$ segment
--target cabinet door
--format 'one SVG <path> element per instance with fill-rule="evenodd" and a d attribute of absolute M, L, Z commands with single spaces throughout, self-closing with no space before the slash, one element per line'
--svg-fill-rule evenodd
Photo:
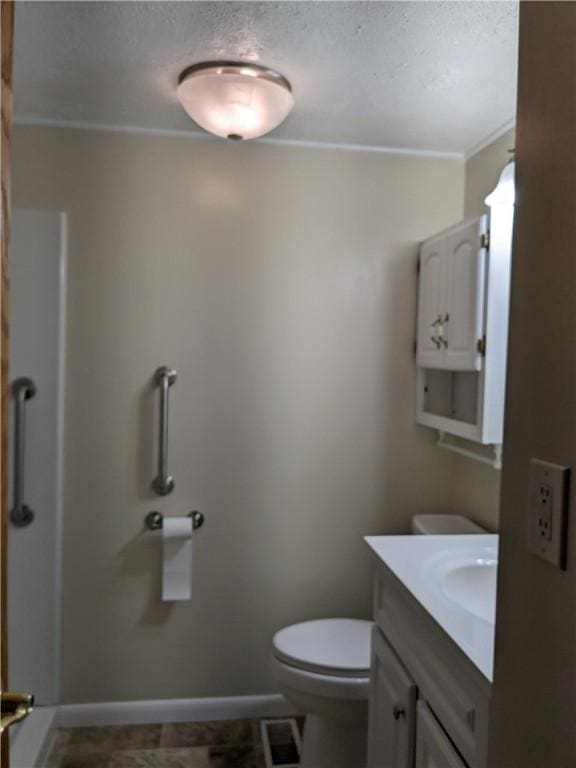
<path fill-rule="evenodd" d="M 414 742 L 417 688 L 380 631 L 375 626 L 372 637 L 372 658 L 370 692 L 368 753 L 368 768 L 414 768 Z"/>
<path fill-rule="evenodd" d="M 422 367 L 431 368 L 443 367 L 444 349 L 439 335 L 440 331 L 439 322 L 443 312 L 443 294 L 444 272 L 446 252 L 446 239 L 438 239 L 433 241 L 423 243 L 420 252 L 420 258 L 418 310 L 417 349 L 417 364 Z"/>
<path fill-rule="evenodd" d="M 419 700 L 418 705 L 416 731 L 416 768 L 467 768 L 465 764 L 427 705 Z"/>
<path fill-rule="evenodd" d="M 443 333 L 447 343 L 444 360 L 444 367 L 450 370 L 481 370 L 482 355 L 478 348 L 478 342 L 482 339 L 484 331 L 485 292 L 486 276 L 486 249 L 482 244 L 482 235 L 487 233 L 487 217 L 483 216 L 467 222 L 452 230 L 447 240 L 445 283 L 446 297 L 443 309 L 445 322 Z"/>

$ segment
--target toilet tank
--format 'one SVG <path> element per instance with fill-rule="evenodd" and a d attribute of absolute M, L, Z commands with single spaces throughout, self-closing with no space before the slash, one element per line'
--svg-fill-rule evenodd
<path fill-rule="evenodd" d="M 432 515 L 423 514 L 414 516 L 412 520 L 412 533 L 428 535 L 439 534 L 447 535 L 454 534 L 479 534 L 486 533 L 486 530 L 474 523 L 465 516 L 444 514 Z"/>

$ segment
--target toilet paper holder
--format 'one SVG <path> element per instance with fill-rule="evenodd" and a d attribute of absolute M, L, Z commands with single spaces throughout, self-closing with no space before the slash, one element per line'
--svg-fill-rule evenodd
<path fill-rule="evenodd" d="M 152 531 L 161 530 L 163 527 L 164 515 L 157 511 L 152 511 L 147 514 L 145 518 L 145 527 Z M 188 514 L 188 517 L 192 518 L 192 526 L 193 530 L 200 528 L 204 523 L 204 514 L 198 511 L 193 511 Z"/>

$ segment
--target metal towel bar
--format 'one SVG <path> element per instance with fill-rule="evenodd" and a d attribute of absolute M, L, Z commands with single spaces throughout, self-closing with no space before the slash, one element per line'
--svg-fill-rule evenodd
<path fill-rule="evenodd" d="M 152 488 L 158 495 L 165 496 L 172 492 L 174 485 L 174 479 L 168 473 L 168 439 L 169 417 L 169 389 L 176 381 L 178 372 L 163 365 L 155 371 L 154 380 L 159 387 L 160 393 L 159 417 L 158 473 L 152 484 Z"/>
<path fill-rule="evenodd" d="M 459 445 L 448 441 L 445 432 L 439 431 L 439 435 L 436 445 L 441 448 L 488 465 L 497 470 L 502 470 L 502 450 L 503 446 L 500 444 L 493 444 L 489 446 L 493 451 L 493 457 L 476 451 L 470 450 Z"/>

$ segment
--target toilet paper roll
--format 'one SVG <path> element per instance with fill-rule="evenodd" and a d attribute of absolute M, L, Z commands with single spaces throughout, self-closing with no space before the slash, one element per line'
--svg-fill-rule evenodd
<path fill-rule="evenodd" d="M 182 601 L 191 599 L 192 573 L 192 542 L 193 526 L 191 517 L 164 517 L 162 530 L 163 540 L 163 568 L 162 601 Z"/>

